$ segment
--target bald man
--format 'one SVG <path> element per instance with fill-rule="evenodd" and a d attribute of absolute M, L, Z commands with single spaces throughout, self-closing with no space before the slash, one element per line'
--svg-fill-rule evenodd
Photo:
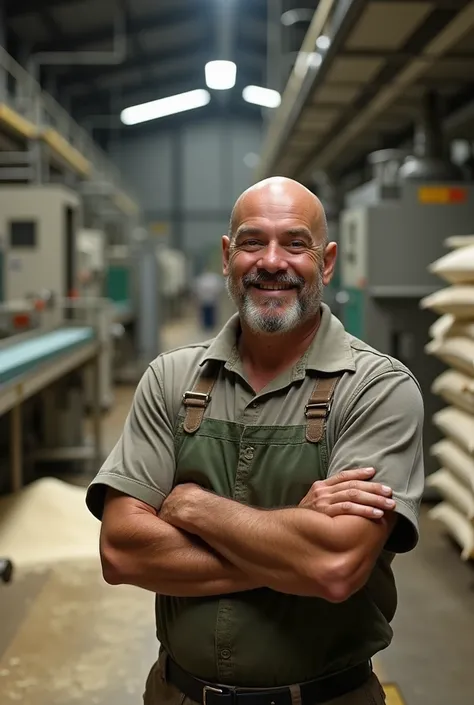
<path fill-rule="evenodd" d="M 418 384 L 404 365 L 349 335 L 322 301 L 323 288 L 332 280 L 337 246 L 328 241 L 322 204 L 299 183 L 275 177 L 255 185 L 239 198 L 233 211 L 228 235 L 223 237 L 223 269 L 229 292 L 239 311 L 213 340 L 162 354 L 152 362 L 139 385 L 121 438 L 88 490 L 88 507 L 102 522 L 100 549 L 105 580 L 111 584 L 131 584 L 156 593 L 157 636 L 162 648 L 146 684 L 145 705 L 291 705 L 377 705 L 384 702 L 384 693 L 370 666 L 373 655 L 390 644 L 397 599 L 391 565 L 395 554 L 413 549 L 418 539 L 417 515 L 424 479 L 422 449 L 423 404 Z"/>

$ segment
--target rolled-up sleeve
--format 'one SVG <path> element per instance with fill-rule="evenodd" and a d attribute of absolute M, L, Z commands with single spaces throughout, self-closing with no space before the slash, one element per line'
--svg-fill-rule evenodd
<path fill-rule="evenodd" d="M 173 424 L 167 413 L 160 376 L 159 359 L 153 367 L 149 367 L 139 383 L 134 396 L 133 402 L 120 438 L 87 490 L 86 502 L 89 509 L 95 517 L 101 520 L 107 488 L 112 488 L 146 503 L 158 510 L 172 487 L 175 469 L 174 439 Z"/>
<path fill-rule="evenodd" d="M 355 393 L 343 413 L 330 458 L 328 474 L 333 475 L 342 470 L 360 467 L 372 467 L 377 471 L 374 480 L 392 488 L 399 519 L 386 546 L 387 550 L 400 553 L 413 549 L 418 540 L 418 516 L 424 485 L 423 435 L 424 412 L 422 395 L 416 382 L 408 373 L 400 370 L 393 370 L 376 376 Z"/>

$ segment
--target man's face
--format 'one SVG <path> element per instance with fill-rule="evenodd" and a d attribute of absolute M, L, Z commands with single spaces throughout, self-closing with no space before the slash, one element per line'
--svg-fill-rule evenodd
<path fill-rule="evenodd" d="M 331 277 L 333 264 L 329 276 L 325 269 L 324 248 L 317 231 L 313 209 L 283 198 L 273 199 L 267 197 L 259 200 L 253 198 L 242 206 L 232 241 L 224 237 L 224 270 L 228 292 L 238 308 L 241 318 L 254 330 L 267 333 L 287 332 L 309 319 L 317 315 L 321 302 L 323 287 Z"/>

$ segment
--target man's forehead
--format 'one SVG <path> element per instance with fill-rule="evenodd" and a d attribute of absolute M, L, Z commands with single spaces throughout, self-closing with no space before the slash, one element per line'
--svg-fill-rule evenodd
<path fill-rule="evenodd" d="M 256 235 L 268 233 L 270 231 L 274 231 L 280 234 L 307 236 L 311 237 L 312 233 L 310 224 L 301 223 L 297 220 L 282 219 L 281 221 L 271 222 L 264 219 L 251 219 L 237 225 L 235 232 L 236 237 L 248 235 Z"/>

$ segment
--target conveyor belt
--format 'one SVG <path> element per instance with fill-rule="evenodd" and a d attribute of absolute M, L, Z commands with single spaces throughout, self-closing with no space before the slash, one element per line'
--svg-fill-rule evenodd
<path fill-rule="evenodd" d="M 71 352 L 84 344 L 94 340 L 95 335 L 93 327 L 75 327 L 56 330 L 9 346 L 0 350 L 0 385 L 1 385 L 32 369 L 37 365 L 65 353 Z"/>

